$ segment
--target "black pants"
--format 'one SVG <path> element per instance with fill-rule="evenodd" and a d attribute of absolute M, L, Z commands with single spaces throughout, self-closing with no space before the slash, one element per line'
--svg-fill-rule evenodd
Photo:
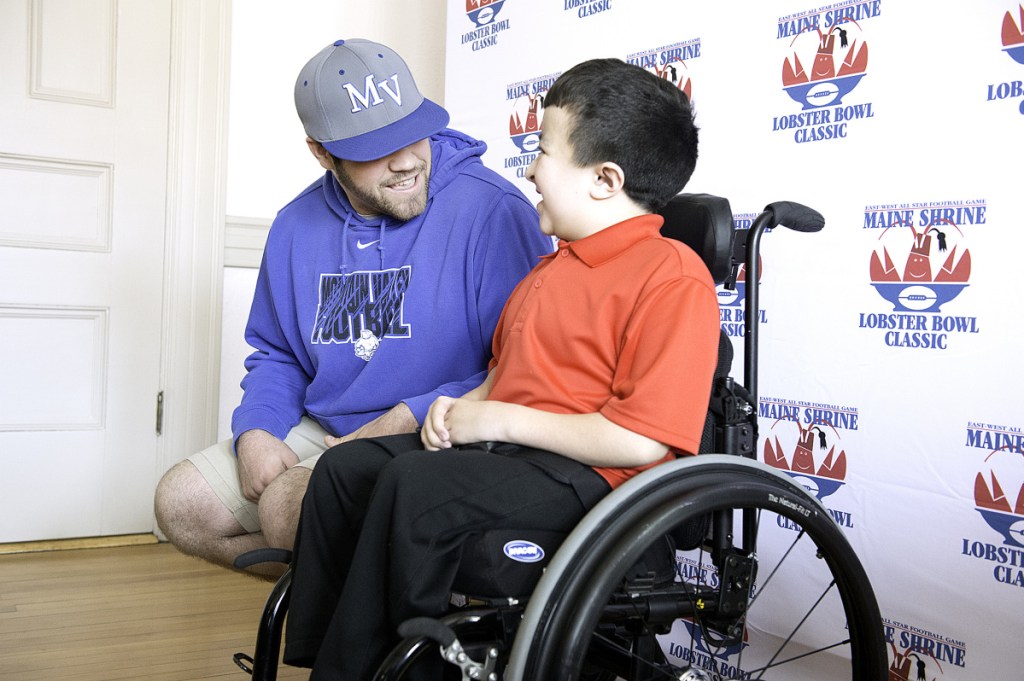
<path fill-rule="evenodd" d="M 304 500 L 295 549 L 294 576 L 287 627 L 285 662 L 300 666 L 314 666 L 311 680 L 368 681 L 398 639 L 396 629 L 404 620 L 418 616 L 443 616 L 466 539 L 490 529 L 539 529 L 569 532 L 610 487 L 590 468 L 552 454 L 505 445 L 494 451 L 479 447 L 430 452 L 423 450 L 416 434 L 347 442 L 326 452 L 315 468 Z"/>

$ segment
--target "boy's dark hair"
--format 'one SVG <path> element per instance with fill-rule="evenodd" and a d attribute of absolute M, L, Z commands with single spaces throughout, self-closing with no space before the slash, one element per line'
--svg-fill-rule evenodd
<path fill-rule="evenodd" d="M 545 96 L 544 105 L 562 107 L 570 116 L 569 140 L 572 145 L 574 160 L 580 167 L 608 161 L 618 164 L 625 173 L 624 191 L 632 200 L 653 212 L 658 210 L 683 189 L 694 169 L 697 157 L 698 133 L 687 96 L 671 83 L 637 66 L 612 58 L 584 61 L 560 75 Z"/>

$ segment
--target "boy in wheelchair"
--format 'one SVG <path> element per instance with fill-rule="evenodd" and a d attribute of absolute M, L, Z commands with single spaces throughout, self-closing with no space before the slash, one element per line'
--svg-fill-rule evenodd
<path fill-rule="evenodd" d="M 313 668 L 311 679 L 368 680 L 395 642 L 397 625 L 410 618 L 445 614 L 466 544 L 487 530 L 536 528 L 567 533 L 606 493 L 645 469 L 699 449 L 718 350 L 719 318 L 715 286 L 703 262 L 687 246 L 659 235 L 662 218 L 654 213 L 685 187 L 697 159 L 697 132 L 687 98 L 669 82 L 617 59 L 588 60 L 565 72 L 547 92 L 539 154 L 526 173 L 542 198 L 538 206 L 542 231 L 559 239 L 558 251 L 544 258 L 510 296 L 495 332 L 489 378 L 462 398 L 439 398 L 430 409 L 420 433 L 349 442 L 328 451 L 314 471 L 304 502 L 294 555 L 292 589 L 284 661 Z"/>

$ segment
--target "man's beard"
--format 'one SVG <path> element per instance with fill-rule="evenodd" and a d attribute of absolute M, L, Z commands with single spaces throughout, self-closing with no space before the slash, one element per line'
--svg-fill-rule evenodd
<path fill-rule="evenodd" d="M 334 166 L 337 178 L 345 192 L 350 195 L 350 202 L 353 197 L 364 206 L 371 208 L 374 214 L 390 216 L 404 222 L 413 218 L 424 212 L 429 192 L 429 176 L 427 172 L 427 164 L 423 163 L 405 176 L 397 174 L 386 179 L 382 184 L 393 184 L 397 178 L 407 179 L 420 173 L 423 183 L 422 190 L 416 194 L 403 201 L 396 201 L 385 195 L 385 189 L 380 185 L 375 186 L 372 191 L 368 191 L 358 186 L 344 170 L 341 161 L 335 158 Z"/>

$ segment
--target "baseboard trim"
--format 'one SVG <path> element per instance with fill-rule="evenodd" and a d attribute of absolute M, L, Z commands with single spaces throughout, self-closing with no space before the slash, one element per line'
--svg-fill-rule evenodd
<path fill-rule="evenodd" d="M 0 543 L 0 555 L 20 553 L 116 547 L 155 544 L 159 543 L 159 539 L 152 533 L 80 538 L 9 543 Z"/>

